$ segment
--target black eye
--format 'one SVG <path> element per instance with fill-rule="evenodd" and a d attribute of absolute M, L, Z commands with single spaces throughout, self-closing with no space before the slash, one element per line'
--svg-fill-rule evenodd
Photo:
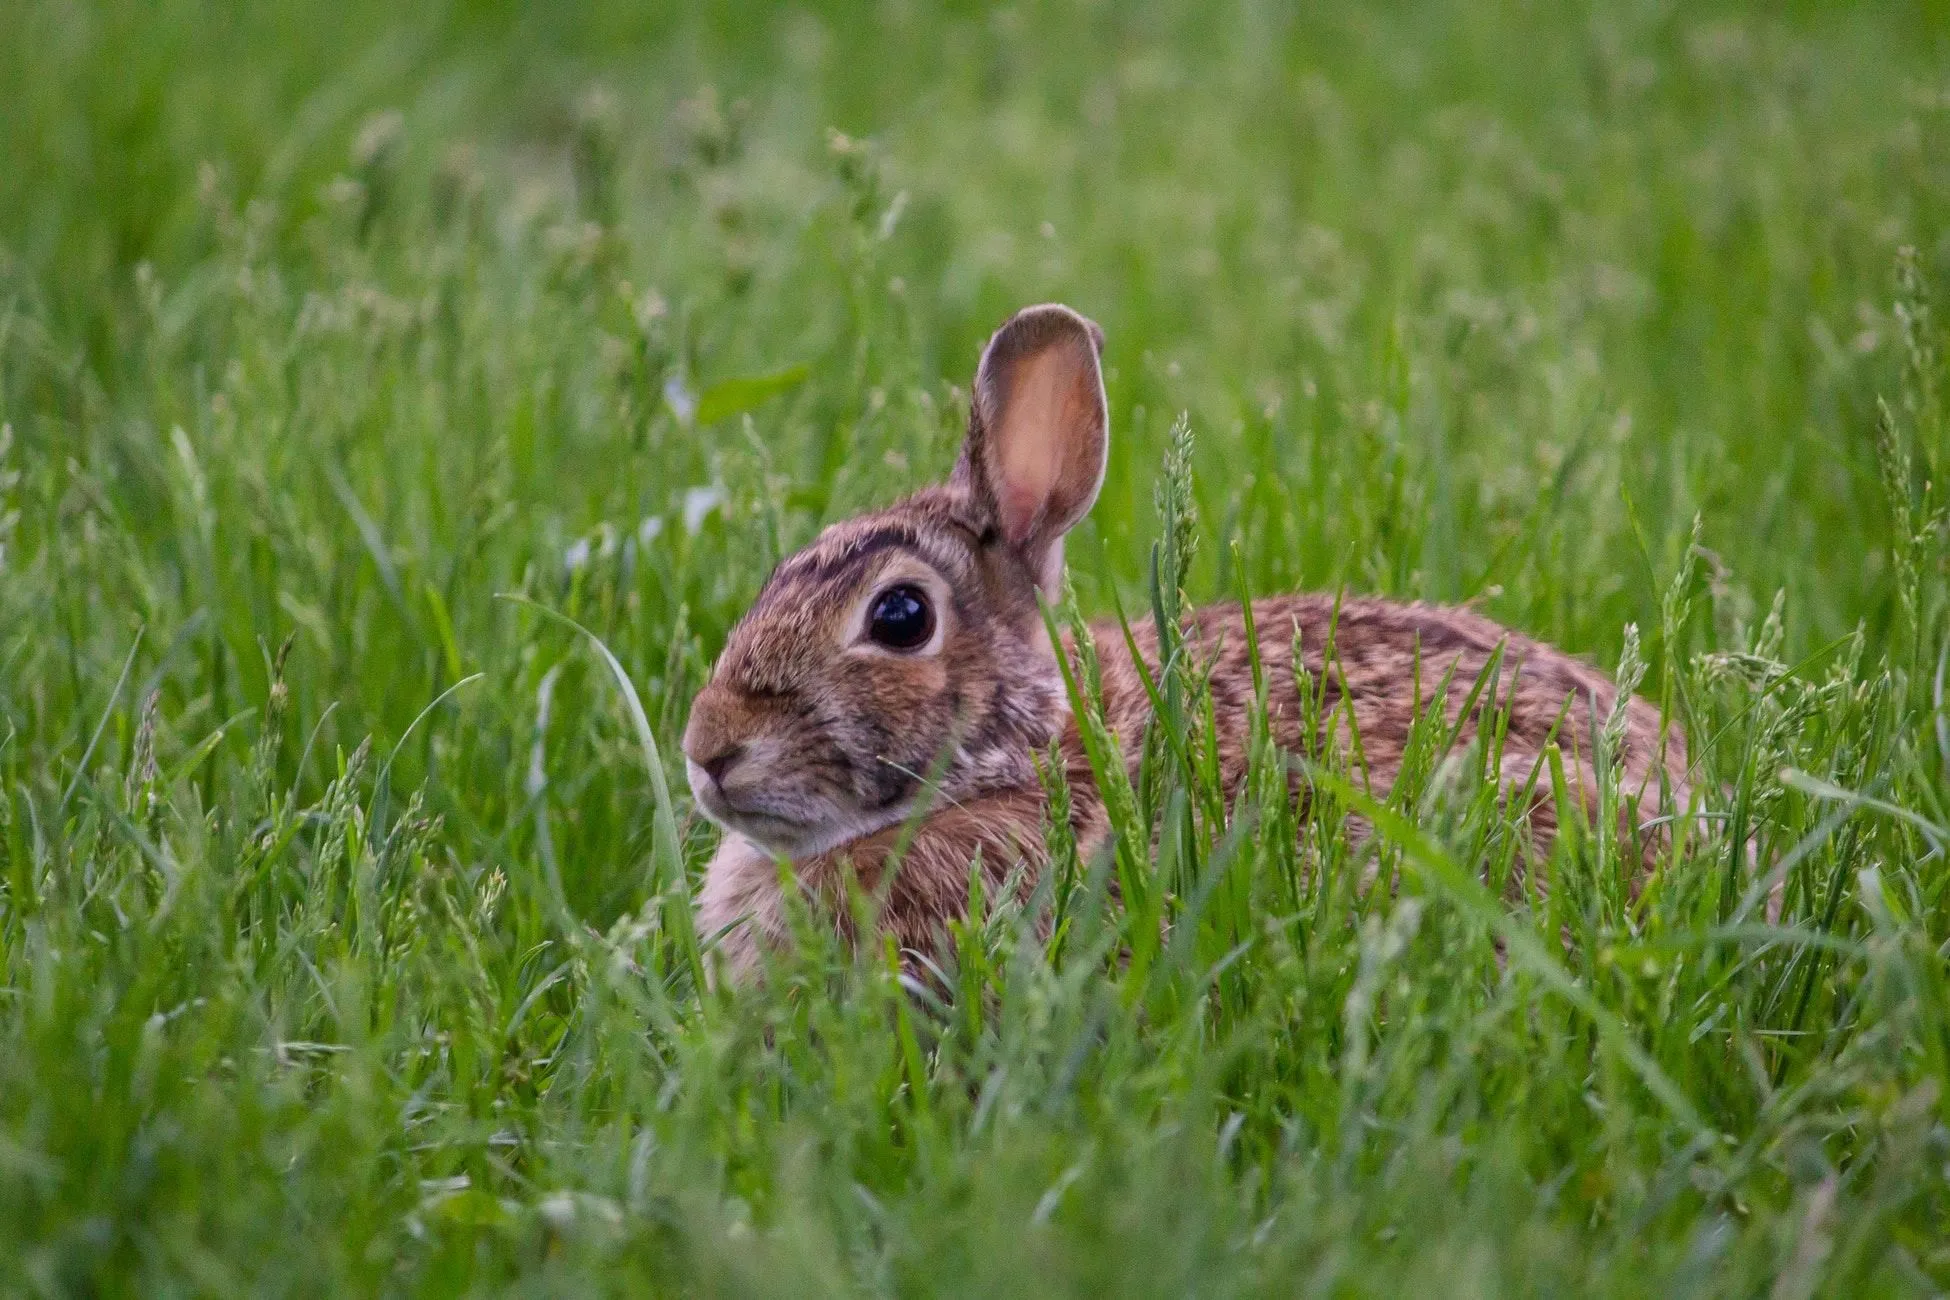
<path fill-rule="evenodd" d="M 915 586 L 903 584 L 888 589 L 875 598 L 869 616 L 868 634 L 873 641 L 887 648 L 905 651 L 916 649 L 926 644 L 932 636 L 935 628 L 935 616 L 925 594 Z"/>

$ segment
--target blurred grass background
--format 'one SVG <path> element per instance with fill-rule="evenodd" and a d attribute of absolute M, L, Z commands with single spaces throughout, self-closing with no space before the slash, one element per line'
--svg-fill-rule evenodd
<path fill-rule="evenodd" d="M 1950 17 L 1938 4 L 1598 4 L 822 6 L 0 2 L 0 1117 L 0 1269 L 24 1290 L 429 1289 L 637 1278 L 705 1289 L 1363 1289 L 1697 1291 L 1945 1285 L 1946 1064 L 1941 746 L 1943 364 L 1932 299 L 1950 279 Z M 1813 883 L 1789 907 L 1834 943 L 1712 953 L 1693 910 L 1593 912 L 1594 935 L 1671 945 L 1629 979 L 1591 947 L 1572 972 L 1682 1082 L 1701 1124 L 1674 1127 L 1588 1024 L 1541 1014 L 1468 931 L 1372 899 L 1247 1005 L 1154 1004 L 1046 966 L 913 1036 L 882 971 L 700 999 L 675 960 L 642 757 L 598 663 L 508 591 L 581 619 L 627 666 L 667 757 L 712 654 L 773 561 L 821 524 L 942 473 L 953 458 L 980 341 L 1016 305 L 1064 299 L 1104 324 L 1115 444 L 1104 496 L 1070 553 L 1085 608 L 1143 608 L 1153 481 L 1175 415 L 1190 412 L 1203 532 L 1191 597 L 1321 586 L 1461 602 L 1611 666 L 1634 622 L 1657 673 L 1686 684 L 1696 746 Z M 1828 825 L 1832 805 L 1777 780 L 1789 765 L 1901 806 Z M 679 799 L 686 863 L 710 849 Z"/>

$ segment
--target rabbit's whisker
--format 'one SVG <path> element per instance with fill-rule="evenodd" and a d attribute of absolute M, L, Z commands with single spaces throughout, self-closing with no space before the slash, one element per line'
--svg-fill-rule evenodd
<path fill-rule="evenodd" d="M 947 793 L 938 782 L 901 764 L 882 755 L 878 755 L 877 760 L 910 778 L 945 802 L 965 811 L 964 805 Z"/>

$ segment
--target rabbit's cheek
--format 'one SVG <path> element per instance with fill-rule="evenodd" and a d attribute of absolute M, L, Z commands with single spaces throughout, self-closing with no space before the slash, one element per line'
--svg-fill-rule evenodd
<path fill-rule="evenodd" d="M 944 691 L 949 686 L 950 672 L 942 657 L 933 655 L 908 657 L 879 654 L 857 662 L 848 679 L 848 691 L 862 708 L 879 707 L 886 710 L 900 710 L 913 707 Z"/>

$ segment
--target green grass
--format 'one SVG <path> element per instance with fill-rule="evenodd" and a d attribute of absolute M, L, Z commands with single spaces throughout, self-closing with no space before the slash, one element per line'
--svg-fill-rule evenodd
<path fill-rule="evenodd" d="M 549 1290 L 1774 1294 L 1925 1292 L 1950 1286 L 1950 724 L 1941 697 L 1950 628 L 1950 424 L 1942 299 L 1950 274 L 1950 16 L 1928 4 L 1246 6 L 1111 4 L 933 12 L 912 2 L 718 15 L 600 0 L 567 17 L 505 5 L 212 6 L 182 0 L 0 0 L 0 1286 L 24 1294 Z M 1297 853 L 1269 752 L 1228 830 L 1198 757 L 1156 746 L 1125 809 L 1128 910 L 1104 904 L 1107 863 L 1066 862 L 1063 942 L 1046 950 L 1010 908 L 959 934 L 951 997 L 904 995 L 882 953 L 841 954 L 817 926 L 763 992 L 699 994 L 684 925 L 687 883 L 712 846 L 672 770 L 676 825 L 660 819 L 630 705 L 592 645 L 509 592 L 581 622 L 617 656 L 668 765 L 692 692 L 771 563 L 818 527 L 947 468 L 979 342 L 1016 305 L 1058 297 L 1105 325 L 1114 456 L 1101 502 L 1069 550 L 1081 610 L 1150 612 L 1152 541 L 1194 602 L 1310 586 L 1462 602 L 1608 666 L 1643 662 L 1645 690 L 1687 721 L 1714 797 L 1636 900 L 1617 885 L 1616 844 L 1567 835 L 1550 899 L 1505 906 L 1475 880 L 1509 831 L 1466 760 L 1441 763 L 1432 731 L 1388 811 L 1362 807 L 1343 771 L 1313 768 L 1320 818 Z M 1387 890 L 1336 832 L 1350 806 L 1377 818 Z M 1785 871 L 1784 914 L 1769 925 L 1738 844 Z M 1195 436 L 1185 476 L 1153 494 L 1181 410 Z"/>

